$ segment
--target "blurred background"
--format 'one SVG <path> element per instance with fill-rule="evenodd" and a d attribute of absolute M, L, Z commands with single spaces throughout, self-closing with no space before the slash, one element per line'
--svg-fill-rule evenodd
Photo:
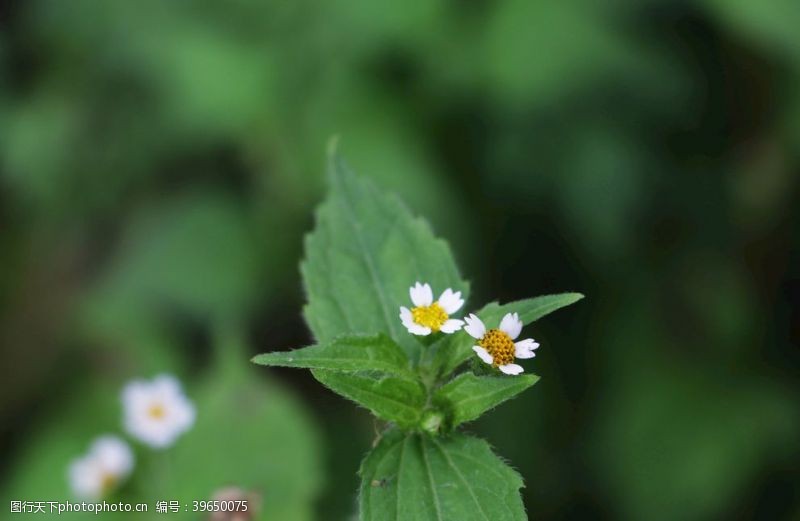
<path fill-rule="evenodd" d="M 117 495 L 127 500 L 207 499 L 230 484 L 260 498 L 262 520 L 350 520 L 356 511 L 357 467 L 376 429 L 368 413 L 326 391 L 306 371 L 270 370 L 247 363 L 254 353 L 307 345 L 311 339 L 299 313 L 304 300 L 298 269 L 303 235 L 313 227 L 312 209 L 324 196 L 324 155 L 327 138 L 338 133 L 344 155 L 357 172 L 398 193 L 452 243 L 464 276 L 473 282 L 471 306 L 569 290 L 585 292 L 587 299 L 529 328 L 542 347 L 532 367 L 543 378 L 533 389 L 467 428 L 489 440 L 525 477 L 524 502 L 531 518 L 654 520 L 800 519 L 800 182 L 800 3 L 793 0 L 587 1 L 249 2 L 0 1 L 0 499 L 49 500 L 70 498 L 66 467 L 99 433 L 121 433 L 120 390 L 130 378 L 177 374 L 198 409 L 198 423 L 172 448 L 160 454 L 134 443 L 138 467 Z"/>

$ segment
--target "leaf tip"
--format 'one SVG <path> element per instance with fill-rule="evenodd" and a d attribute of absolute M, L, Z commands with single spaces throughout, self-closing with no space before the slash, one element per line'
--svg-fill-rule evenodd
<path fill-rule="evenodd" d="M 573 299 L 573 303 L 577 302 L 585 298 L 585 295 L 581 293 L 577 292 L 570 292 L 566 294 Z"/>
<path fill-rule="evenodd" d="M 528 386 L 532 386 L 540 380 L 540 376 L 530 373 L 528 373 L 523 375 L 525 378 L 526 382 Z"/>

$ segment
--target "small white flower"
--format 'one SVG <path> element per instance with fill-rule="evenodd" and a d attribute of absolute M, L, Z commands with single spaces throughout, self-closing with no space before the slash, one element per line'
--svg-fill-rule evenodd
<path fill-rule="evenodd" d="M 137 380 L 130 383 L 123 389 L 124 427 L 131 436 L 155 448 L 163 448 L 172 445 L 176 439 L 193 425 L 195 418 L 195 408 L 189 399 L 185 396 L 177 379 L 168 375 L 159 375 L 151 381 Z"/>
<path fill-rule="evenodd" d="M 133 467 L 133 455 L 129 446 L 118 437 L 107 435 L 98 438 L 92 443 L 87 454 L 72 461 L 68 470 L 68 475 L 71 487 L 75 495 L 84 500 L 97 500 L 105 496 L 115 488 L 130 475 Z"/>
<path fill-rule="evenodd" d="M 539 344 L 530 338 L 514 342 L 519 335 L 523 325 L 519 318 L 517 313 L 508 313 L 503 317 L 498 328 L 487 330 L 480 318 L 473 314 L 465 318 L 466 322 L 464 329 L 469 335 L 478 340 L 478 345 L 472 346 L 475 353 L 486 363 L 499 368 L 504 374 L 515 375 L 523 373 L 523 368 L 519 365 L 513 363 L 516 358 L 525 359 L 534 357 Z"/>
<path fill-rule="evenodd" d="M 411 300 L 415 307 L 411 309 L 400 307 L 400 319 L 410 333 L 423 336 L 439 331 L 450 334 L 460 330 L 464 322 L 458 319 L 451 319 L 450 316 L 463 306 L 464 301 L 461 297 L 461 292 L 454 292 L 449 288 L 443 292 L 438 301 L 434 302 L 432 289 L 429 284 L 417 282 L 409 291 Z"/>

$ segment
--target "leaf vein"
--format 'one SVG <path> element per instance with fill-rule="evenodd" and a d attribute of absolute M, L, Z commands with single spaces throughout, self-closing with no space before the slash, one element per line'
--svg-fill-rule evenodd
<path fill-rule="evenodd" d="M 432 495 L 434 500 L 434 504 L 438 520 L 442 520 L 441 506 L 440 505 L 438 496 L 435 485 L 432 471 L 426 449 L 425 437 L 421 437 L 420 440 L 423 458 L 425 464 L 426 472 L 428 476 Z"/>
<path fill-rule="evenodd" d="M 361 256 L 363 261 L 367 268 L 380 304 L 383 312 L 384 318 L 390 333 L 393 338 L 397 338 L 394 321 L 390 317 L 386 296 L 376 270 L 375 262 L 364 240 L 361 229 L 352 212 L 352 208 L 349 205 L 339 202 L 347 218 L 348 223 L 352 229 L 358 242 Z M 346 189 L 342 185 L 342 190 L 346 193 Z"/>
<path fill-rule="evenodd" d="M 471 498 L 477 507 L 483 518 L 489 521 L 489 518 L 483 510 L 480 503 L 473 490 L 469 482 L 465 478 L 458 467 L 454 463 L 445 449 L 434 439 L 432 439 L 433 444 L 437 447 L 444 457 L 449 466 L 452 468 L 459 479 L 465 486 L 468 491 Z"/>

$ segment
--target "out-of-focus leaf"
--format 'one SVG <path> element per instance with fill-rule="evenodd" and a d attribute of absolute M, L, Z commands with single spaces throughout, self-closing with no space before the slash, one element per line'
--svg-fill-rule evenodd
<path fill-rule="evenodd" d="M 588 254 L 611 262 L 626 255 L 635 234 L 636 217 L 640 212 L 639 205 L 646 200 L 649 187 L 646 183 L 647 160 L 646 151 L 632 143 L 629 136 L 620 132 L 611 132 L 608 128 L 599 126 L 573 128 L 570 140 L 572 146 L 570 153 L 560 160 L 557 175 L 559 183 L 553 188 L 559 198 L 563 216 L 571 224 L 575 234 L 579 237 L 581 246 Z"/>
<path fill-rule="evenodd" d="M 119 310 L 118 318 L 122 320 L 133 310 L 156 315 L 167 306 L 175 306 L 202 315 L 241 311 L 253 296 L 257 277 L 254 238 L 250 236 L 245 218 L 234 202 L 223 197 L 207 194 L 196 194 L 172 201 L 169 205 L 144 208 L 129 228 L 110 270 L 94 294 L 99 313 L 106 315 Z"/>
<path fill-rule="evenodd" d="M 446 3 L 441 0 L 421 2 L 409 2 L 401 4 L 372 4 L 351 0 L 347 0 L 330 6 L 322 6 L 325 19 L 329 24 L 334 24 L 351 35 L 348 41 L 353 47 L 352 51 L 364 54 L 374 53 L 375 45 L 380 46 L 387 38 L 405 47 L 424 42 L 426 37 L 437 28 L 442 18 L 446 16 Z M 331 7 L 330 11 L 325 11 L 323 7 Z"/>
<path fill-rule="evenodd" d="M 107 381 L 95 381 L 75 386 L 67 393 L 61 396 L 61 404 L 39 419 L 37 432 L 15 453 L 14 459 L 8 461 L 13 479 L 0 489 L 0 496 L 13 500 L 73 502 L 80 499 L 72 494 L 68 477 L 68 469 L 71 462 L 85 454 L 94 439 L 103 434 L 119 435 L 121 412 L 119 408 L 118 387 Z M 110 501 L 134 501 L 138 477 L 135 473 L 106 499 Z M 66 512 L 54 517 L 69 520 L 82 520 L 91 515 L 83 512 Z M 102 514 L 110 519 L 126 520 L 126 514 L 109 512 Z M 138 451 L 135 455 L 135 465 L 140 465 L 141 455 Z M 49 513 L 49 505 L 44 512 Z"/>
<path fill-rule="evenodd" d="M 252 361 L 257 364 L 271 366 L 304 368 L 354 372 L 361 371 L 376 371 L 404 375 L 410 375 L 409 361 L 403 350 L 392 340 L 382 334 L 370 336 L 347 336 L 338 338 L 330 343 L 311 346 L 290 351 L 266 353 L 254 357 Z"/>
<path fill-rule="evenodd" d="M 800 425 L 795 394 L 776 381 L 751 375 L 746 371 L 730 369 L 733 365 L 715 354 L 711 359 L 723 364 L 715 369 L 696 366 L 701 357 L 688 358 L 686 354 L 706 349 L 698 344 L 688 346 L 668 343 L 661 335 L 661 326 L 649 305 L 627 299 L 605 326 L 614 336 L 598 339 L 600 351 L 611 363 L 606 385 L 597 405 L 599 420 L 589 438 L 596 468 L 604 470 L 606 489 L 623 518 L 661 521 L 677 519 L 698 520 L 722 517 L 752 485 L 752 476 L 795 453 Z M 646 349 L 629 349 L 644 338 L 653 341 Z"/>
<path fill-rule="evenodd" d="M 560 294 L 541 296 L 517 301 L 501 305 L 495 302 L 488 304 L 482 309 L 476 313 L 486 325 L 487 329 L 496 328 L 506 313 L 518 313 L 521 321 L 527 325 L 561 308 L 573 304 L 584 297 L 579 293 L 564 293 Z M 443 338 L 434 347 L 433 367 L 442 374 L 448 374 L 473 355 L 472 346 L 476 344 L 474 339 L 463 331 Z"/>
<path fill-rule="evenodd" d="M 23 103 L 17 103 L 11 108 L 2 111 L 3 121 L 0 148 L 2 154 L 0 176 L 25 199 L 38 204 L 43 209 L 52 209 L 69 186 L 70 162 L 74 160 L 75 136 L 80 125 L 81 113 L 79 107 L 53 95 L 42 94 Z"/>
<path fill-rule="evenodd" d="M 361 521 L 403 520 L 408 521 L 450 520 L 481 521 L 527 520 L 519 491 L 523 484 L 521 477 L 496 456 L 485 441 L 462 434 L 455 434 L 449 437 L 430 437 L 426 435 L 403 435 L 396 432 L 387 433 L 361 465 L 360 516 Z"/>
<path fill-rule="evenodd" d="M 154 78 L 168 101 L 167 106 L 176 112 L 172 116 L 184 125 L 184 131 L 190 133 L 198 129 L 206 133 L 225 133 L 241 130 L 265 113 L 269 114 L 272 108 L 270 104 L 275 98 L 264 94 L 274 92 L 273 80 L 274 76 L 272 56 L 261 47 L 249 41 L 232 38 L 215 28 L 196 24 L 178 24 L 172 30 L 164 32 L 156 48 L 146 49 L 148 58 L 152 60 Z"/>
<path fill-rule="evenodd" d="M 93 439 L 102 434 L 114 434 L 128 441 L 135 451 L 135 465 L 131 475 L 107 501 L 146 502 L 152 514 L 156 500 L 174 499 L 188 505 L 190 511 L 171 514 L 177 519 L 197 519 L 196 513 L 191 512 L 192 500 L 209 500 L 216 491 L 235 486 L 253 494 L 260 504 L 258 520 L 283 519 L 290 521 L 303 521 L 313 519 L 314 502 L 322 481 L 317 430 L 302 404 L 277 385 L 260 383 L 247 374 L 224 375 L 215 372 L 198 392 L 187 391 L 197 410 L 197 422 L 171 448 L 154 450 L 131 440 L 121 431 L 122 406 L 118 393 L 124 383 L 97 382 L 76 388 L 61 408 L 42 420 L 39 433 L 19 453 L 13 467 L 14 480 L 0 491 L 3 497 L 33 501 L 76 501 L 70 490 L 67 472 L 69 463 L 86 452 Z M 82 520 L 89 514 L 85 513 L 63 513 L 58 518 Z M 130 514 L 105 513 L 111 519 L 130 519 Z"/>
<path fill-rule="evenodd" d="M 341 334 L 383 332 L 401 345 L 413 360 L 421 346 L 403 327 L 398 316 L 400 305 L 410 306 L 408 290 L 417 280 L 430 283 L 437 295 L 449 287 L 466 294 L 469 286 L 461 280 L 447 243 L 435 238 L 425 220 L 413 217 L 405 206 L 396 198 L 383 194 L 368 182 L 355 176 L 335 153 L 331 153 L 329 168 L 331 191 L 328 199 L 318 210 L 316 230 L 306 239 L 306 257 L 301 268 L 308 296 L 305 317 L 318 343 L 329 342 Z"/>
<path fill-rule="evenodd" d="M 489 84 L 503 102 L 545 104 L 573 89 L 584 88 L 588 81 L 598 78 L 607 78 L 642 63 L 612 25 L 616 21 L 596 5 L 570 1 L 554 3 L 538 0 L 512 0 L 495 4 L 488 20 L 484 46 L 486 71 L 491 79 Z"/>
<path fill-rule="evenodd" d="M 452 428 L 462 423 L 477 419 L 485 412 L 510 399 L 535 384 L 540 378 L 535 375 L 528 374 L 511 377 L 477 376 L 471 373 L 463 373 L 437 390 L 433 396 L 433 403 L 445 413 L 445 420 L 447 427 Z"/>
<path fill-rule="evenodd" d="M 749 2 L 745 0 L 706 0 L 706 5 L 722 20 L 729 24 L 732 28 L 749 36 L 768 48 L 790 57 L 800 67 L 800 40 L 797 36 L 797 28 L 800 24 L 800 4 L 792 0 L 765 0 L 757 2 Z"/>
<path fill-rule="evenodd" d="M 303 405 L 276 384 L 256 381 L 252 372 L 248 370 L 225 375 L 216 373 L 197 393 L 189 393 L 196 398 L 197 420 L 193 428 L 177 441 L 174 447 L 151 458 L 152 471 L 156 473 L 148 491 L 155 498 L 175 499 L 189 505 L 189 512 L 181 513 L 181 519 L 196 519 L 198 514 L 191 512 L 192 500 L 211 500 L 214 494 L 233 487 L 251 497 L 251 507 L 260 514 L 254 519 L 300 521 L 313 519 L 314 502 L 322 481 L 321 457 L 316 426 L 311 421 Z"/>
<path fill-rule="evenodd" d="M 423 386 L 420 382 L 411 379 L 391 376 L 371 376 L 364 374 L 344 374 L 332 371 L 316 369 L 312 371 L 316 379 L 335 392 L 370 410 L 375 416 L 395 423 L 401 427 L 410 429 L 416 427 L 419 423 L 426 400 L 426 394 Z"/>
<path fill-rule="evenodd" d="M 604 407 L 608 414 L 603 420 L 596 450 L 599 466 L 613 468 L 608 473 L 608 486 L 617 505 L 631 519 L 643 516 L 653 520 L 690 519 L 709 519 L 726 508 L 740 491 L 747 488 L 748 476 L 764 463 L 789 452 L 798 432 L 798 415 L 791 399 L 764 382 L 717 382 L 706 376 L 691 382 L 661 369 L 647 368 L 641 376 L 622 386 Z"/>

